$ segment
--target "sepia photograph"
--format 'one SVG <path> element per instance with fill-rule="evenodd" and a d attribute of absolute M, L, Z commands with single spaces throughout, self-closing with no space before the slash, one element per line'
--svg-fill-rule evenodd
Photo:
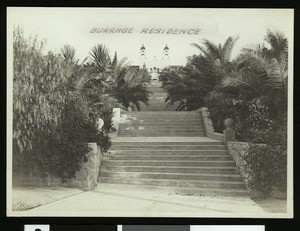
<path fill-rule="evenodd" d="M 9 217 L 182 217 L 204 218 L 208 217 L 249 218 L 293 218 L 293 81 L 294 9 L 250 8 L 127 8 L 17 7 L 7 7 L 7 187 L 6 210 Z M 190 231 L 213 231 L 217 230 L 191 226 Z M 260 229 L 245 229 L 245 231 L 264 230 Z M 124 231 L 135 231 L 124 227 Z"/>

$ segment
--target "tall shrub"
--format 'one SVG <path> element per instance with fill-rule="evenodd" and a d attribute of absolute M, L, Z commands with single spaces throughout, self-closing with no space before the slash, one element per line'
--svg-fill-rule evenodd
<path fill-rule="evenodd" d="M 93 111 L 87 98 L 82 96 L 70 88 L 70 82 L 75 73 L 74 68 L 78 68 L 77 62 L 72 62 L 65 56 L 51 52 L 43 54 L 44 41 L 39 43 L 37 39 L 25 40 L 22 29 L 18 28 L 14 31 L 14 65 L 13 88 L 14 92 L 13 107 L 13 160 L 14 174 L 21 170 L 23 174 L 30 173 L 44 177 L 48 175 L 54 175 L 60 178 L 64 181 L 73 177 L 78 169 L 85 155 L 88 151 L 87 142 L 94 141 L 100 145 L 103 151 L 107 151 L 110 145 L 109 137 L 101 131 L 97 130 Z"/>
<path fill-rule="evenodd" d="M 14 153 L 24 153 L 33 149 L 34 144 L 44 143 L 44 135 L 49 135 L 57 125 L 64 106 L 67 92 L 65 86 L 71 73 L 70 70 L 60 55 L 49 52 L 43 56 L 44 41 L 40 42 L 36 38 L 27 40 L 24 37 L 23 31 L 19 28 L 14 29 L 13 44 L 13 131 Z"/>
<path fill-rule="evenodd" d="M 247 179 L 250 187 L 255 190 L 263 196 L 267 196 L 274 190 L 286 193 L 287 187 L 287 128 L 285 120 L 279 122 L 277 121 L 272 124 L 267 130 L 265 134 L 266 146 L 258 146 L 253 143 L 250 143 L 249 151 L 248 152 L 244 159 L 246 164 L 246 170 L 248 174 L 249 178 Z"/>

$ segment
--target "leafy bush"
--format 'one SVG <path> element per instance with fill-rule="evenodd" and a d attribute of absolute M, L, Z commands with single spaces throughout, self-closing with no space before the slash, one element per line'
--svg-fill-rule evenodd
<path fill-rule="evenodd" d="M 15 143 L 15 147 L 19 149 L 19 152 L 28 151 L 32 150 L 34 142 L 43 142 L 43 137 L 39 135 L 41 132 L 45 134 L 50 134 L 57 124 L 65 102 L 65 98 L 67 93 L 66 88 L 66 84 L 71 73 L 68 67 L 60 55 L 50 52 L 46 55 L 43 55 L 44 42 L 38 42 L 37 38 L 28 40 L 24 39 L 23 31 L 19 28 L 14 31 L 13 54 L 14 61 L 13 65 L 13 138 Z"/>
<path fill-rule="evenodd" d="M 248 180 L 250 187 L 256 190 L 263 196 L 268 196 L 270 192 L 274 189 L 278 190 L 282 192 L 286 192 L 287 186 L 287 128 L 285 123 L 280 122 L 276 122 L 269 129 L 266 134 L 266 138 L 267 142 L 266 146 L 258 146 L 252 143 L 250 145 L 249 150 L 245 158 L 246 168 L 247 172 L 250 176 Z"/>
<path fill-rule="evenodd" d="M 224 125 L 224 120 L 227 118 L 232 118 L 235 123 L 235 127 L 237 135 L 237 139 L 241 141 L 264 143 L 266 142 L 266 137 L 265 133 L 272 122 L 269 115 L 269 108 L 261 104 L 259 100 L 255 99 L 251 100 L 235 99 L 226 98 L 224 99 L 220 98 L 208 101 L 207 102 L 210 112 L 210 116 L 214 125 L 215 131 L 222 133 L 225 128 Z"/>
<path fill-rule="evenodd" d="M 102 130 L 106 133 L 110 132 L 112 129 L 113 123 L 112 125 L 113 109 L 119 107 L 120 107 L 120 103 L 113 97 L 108 94 L 104 94 L 100 96 L 98 101 L 94 103 L 90 102 L 90 106 L 91 110 L 90 115 L 95 121 L 99 118 L 103 119 L 104 123 Z"/>
<path fill-rule="evenodd" d="M 89 110 L 87 102 L 78 94 L 70 94 L 67 99 L 66 104 L 62 113 L 61 122 L 57 129 L 57 136 L 52 136 L 51 143 L 49 152 L 50 158 L 49 164 L 51 171 L 50 173 L 59 177 L 64 181 L 74 177 L 76 172 L 80 169 L 80 163 L 84 157 L 88 150 L 87 142 L 89 142 L 92 135 L 95 133 L 96 129 L 93 122 L 89 116 Z"/>
<path fill-rule="evenodd" d="M 103 151 L 107 151 L 111 143 L 107 134 L 97 130 L 95 120 L 98 118 L 91 107 L 91 102 L 86 98 L 75 92 L 71 92 L 70 81 L 74 74 L 74 69 L 79 67 L 61 55 L 49 51 L 45 56 L 43 53 L 44 42 L 38 42 L 36 38 L 32 40 L 25 40 L 22 29 L 18 28 L 14 32 L 14 65 L 13 88 L 14 92 L 13 105 L 13 163 L 14 173 L 33 174 L 37 176 L 44 177 L 50 174 L 58 177 L 65 181 L 75 176 L 75 172 L 79 170 L 80 164 L 88 150 L 87 142 L 94 141 L 98 143 Z"/>

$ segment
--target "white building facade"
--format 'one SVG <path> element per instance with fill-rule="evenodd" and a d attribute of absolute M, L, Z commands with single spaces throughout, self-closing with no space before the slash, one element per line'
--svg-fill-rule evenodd
<path fill-rule="evenodd" d="M 170 66 L 170 61 L 169 48 L 166 43 L 166 45 L 163 49 L 162 55 L 161 57 L 157 57 L 155 56 L 149 60 L 146 54 L 146 49 L 144 45 L 145 44 L 143 44 L 140 49 L 140 60 L 139 68 L 146 68 L 149 74 L 151 75 L 153 81 L 154 80 L 158 80 L 158 78 L 159 74 L 162 69 Z"/>

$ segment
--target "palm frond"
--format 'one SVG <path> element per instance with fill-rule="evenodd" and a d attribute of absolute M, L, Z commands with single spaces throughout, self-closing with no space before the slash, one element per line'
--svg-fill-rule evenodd
<path fill-rule="evenodd" d="M 77 61 L 75 55 L 76 51 L 75 48 L 74 48 L 71 46 L 67 44 L 68 45 L 64 45 L 62 49 L 61 47 L 61 53 L 66 61 L 71 63 L 75 63 L 74 64 L 78 62 L 78 59 Z"/>
<path fill-rule="evenodd" d="M 230 60 L 232 51 L 234 46 L 239 38 L 240 37 L 232 37 L 230 36 L 225 42 L 223 46 L 221 52 L 222 50 L 222 57 L 224 62 L 229 62 Z"/>
<path fill-rule="evenodd" d="M 216 45 L 210 41 L 205 39 L 203 43 L 203 44 L 206 48 L 207 52 L 213 59 L 214 60 L 218 58 L 221 58 L 221 53 L 220 46 Z"/>
<path fill-rule="evenodd" d="M 205 56 L 207 57 L 208 55 L 208 53 L 205 48 L 204 48 L 200 45 L 196 43 L 192 43 L 191 45 L 196 48 L 200 50 L 200 53 L 201 51 L 204 55 Z"/>
<path fill-rule="evenodd" d="M 243 56 L 241 63 L 246 67 L 255 75 L 260 79 L 265 82 L 267 79 L 269 75 L 270 71 L 270 64 L 266 58 L 262 56 L 259 52 L 251 52 L 253 53 Z"/>
<path fill-rule="evenodd" d="M 268 85 L 273 89 L 283 89 L 284 87 L 284 79 L 285 73 L 282 73 L 283 70 L 281 69 L 280 65 L 276 59 L 274 57 L 271 61 L 271 65 L 269 77 L 267 81 Z"/>
<path fill-rule="evenodd" d="M 91 49 L 90 53 L 93 63 L 98 67 L 99 71 L 100 72 L 104 72 L 102 73 L 109 72 L 111 69 L 111 61 L 108 50 L 104 45 L 100 44 L 100 45 L 95 46 Z"/>

